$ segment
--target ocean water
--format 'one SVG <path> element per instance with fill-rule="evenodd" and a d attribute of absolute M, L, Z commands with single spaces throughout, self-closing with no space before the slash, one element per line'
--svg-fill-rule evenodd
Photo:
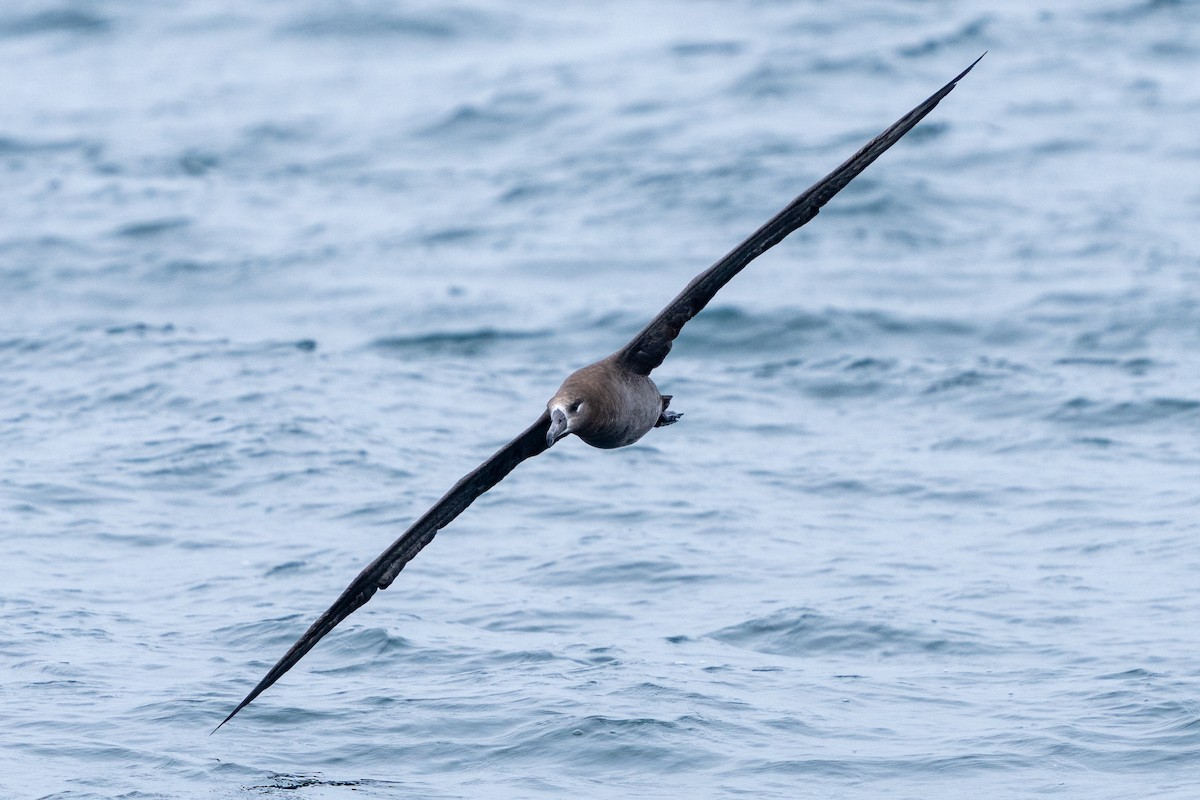
<path fill-rule="evenodd" d="M 1200 3 L 1136 0 L 1041 2 L 628 2 L 580 4 L 7 0 L 0 13 L 0 798 L 1196 797 L 1200 787 Z M 655 378 L 685 417 L 627 449 L 598 452 L 573 439 L 526 463 L 445 530 L 401 575 L 226 727 L 209 733 L 355 574 L 464 473 L 531 422 L 567 372 L 617 349 L 697 272 L 986 49 L 988 55 L 935 112 L 804 228 L 747 269 L 686 329 Z"/>

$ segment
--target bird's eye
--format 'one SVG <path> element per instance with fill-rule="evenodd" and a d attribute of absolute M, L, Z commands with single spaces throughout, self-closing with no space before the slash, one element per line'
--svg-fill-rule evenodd
<path fill-rule="evenodd" d="M 576 401 L 570 405 L 568 410 L 572 413 L 578 412 L 582 405 L 582 401 Z"/>

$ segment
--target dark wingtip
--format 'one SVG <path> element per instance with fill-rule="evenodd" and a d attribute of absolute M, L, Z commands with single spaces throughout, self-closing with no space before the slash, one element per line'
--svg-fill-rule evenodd
<path fill-rule="evenodd" d="M 224 725 L 228 722 L 254 698 L 249 698 L 244 700 L 217 726 L 210 732 L 210 736 L 214 734 Z"/>
<path fill-rule="evenodd" d="M 929 98 L 923 106 L 932 102 L 925 110 L 927 112 L 956 87 L 958 82 L 966 76 L 982 59 L 989 51 L 985 51 L 961 72 L 943 86 L 939 91 Z"/>
<path fill-rule="evenodd" d="M 987 55 L 988 51 L 984 51 L 979 57 L 975 59 L 972 63 L 950 82 L 951 85 L 955 84 L 965 76 L 981 61 L 983 57 Z"/>

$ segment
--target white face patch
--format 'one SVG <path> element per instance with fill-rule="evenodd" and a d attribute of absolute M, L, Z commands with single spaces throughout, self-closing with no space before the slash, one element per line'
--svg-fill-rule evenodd
<path fill-rule="evenodd" d="M 571 424 L 571 416 L 566 409 L 564 404 L 556 402 L 549 406 L 549 410 L 551 421 L 547 433 L 547 445 L 552 446 L 556 442 L 573 432 Z"/>

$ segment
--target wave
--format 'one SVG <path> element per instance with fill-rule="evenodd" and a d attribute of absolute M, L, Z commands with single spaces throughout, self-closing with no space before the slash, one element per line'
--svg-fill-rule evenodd
<path fill-rule="evenodd" d="M 97 36 L 106 33 L 114 26 L 111 18 L 73 8 L 49 9 L 26 15 L 0 15 L 0 38 L 34 36 L 60 33 Z"/>
<path fill-rule="evenodd" d="M 352 40 L 386 40 L 401 39 L 449 42 L 475 37 L 495 38 L 507 35 L 513 23 L 510 17 L 493 12 L 464 6 L 430 4 L 423 8 L 413 4 L 407 4 L 406 12 L 397 10 L 393 3 L 363 2 L 335 3 L 297 16 L 279 28 L 284 35 L 308 38 L 338 38 Z"/>
<path fill-rule="evenodd" d="M 992 649 L 963 632 L 953 635 L 936 635 L 924 630 L 906 629 L 881 622 L 833 618 L 808 608 L 788 608 L 710 633 L 710 637 L 728 644 L 762 653 L 802 657 L 847 653 L 874 653 L 882 658 L 916 654 L 965 655 L 975 656 L 988 653 Z"/>
<path fill-rule="evenodd" d="M 380 337 L 371 341 L 367 347 L 385 354 L 396 356 L 438 356 L 450 354 L 457 356 L 473 356 L 481 354 L 503 342 L 547 338 L 550 334 L 544 331 L 503 330 L 489 327 L 472 330 L 435 332 L 417 334 Z"/>

